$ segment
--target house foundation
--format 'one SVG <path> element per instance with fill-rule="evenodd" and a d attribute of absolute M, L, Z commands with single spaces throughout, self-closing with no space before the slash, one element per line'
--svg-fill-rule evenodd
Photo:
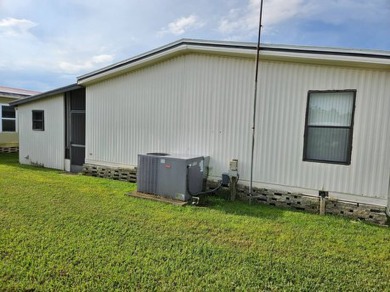
<path fill-rule="evenodd" d="M 84 164 L 82 170 L 82 174 L 97 177 L 130 182 L 135 183 L 136 183 L 136 169 L 134 168 L 117 168 L 97 165 L 91 164 Z"/>
<path fill-rule="evenodd" d="M 18 153 L 19 151 L 19 147 L 15 146 L 11 146 L 13 147 L 0 147 L 0 153 Z"/>
<path fill-rule="evenodd" d="M 241 200 L 248 201 L 255 203 L 294 209 L 311 213 L 320 214 L 321 204 L 325 214 L 337 215 L 350 218 L 364 221 L 384 226 L 389 224 L 388 217 L 386 213 L 386 207 L 362 203 L 345 201 L 330 197 L 323 198 L 321 202 L 321 198 L 310 196 L 300 193 L 280 192 L 282 191 L 259 188 L 253 188 L 252 195 L 248 197 L 249 187 L 240 185 L 238 188 L 238 195 Z"/>
<path fill-rule="evenodd" d="M 303 211 L 316 214 L 320 214 L 321 204 L 325 214 L 337 215 L 350 218 L 364 221 L 383 226 L 389 225 L 388 217 L 386 214 L 386 207 L 360 203 L 345 201 L 330 197 L 323 198 L 321 202 L 320 197 L 309 196 L 302 193 L 296 193 L 260 188 L 253 188 L 252 192 L 252 196 L 248 196 L 249 191 L 248 187 L 238 183 L 236 198 L 243 201 L 249 201 L 255 204 L 262 204 Z M 83 166 L 82 174 L 86 175 L 136 183 L 136 168 L 119 168 L 89 164 Z M 217 182 L 213 181 L 208 181 L 207 185 L 210 189 L 216 187 Z"/>

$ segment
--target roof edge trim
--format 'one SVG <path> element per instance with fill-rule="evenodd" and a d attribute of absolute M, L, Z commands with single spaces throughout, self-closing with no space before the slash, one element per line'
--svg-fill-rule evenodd
<path fill-rule="evenodd" d="M 55 89 L 45 92 L 35 95 L 25 98 L 14 101 L 10 103 L 8 103 L 12 106 L 16 106 L 35 101 L 41 99 L 51 96 L 59 94 L 78 89 L 84 88 L 84 87 L 75 83 L 70 85 L 69 85 Z"/>
<path fill-rule="evenodd" d="M 237 52 L 242 53 L 245 51 L 249 54 L 254 54 L 256 50 L 256 43 L 241 42 L 213 41 L 186 39 L 182 39 L 177 41 L 136 56 L 91 72 L 80 76 L 77 79 L 78 84 L 84 84 L 97 79 L 103 78 L 109 75 L 117 73 L 122 70 L 126 70 L 130 66 L 134 64 L 139 64 L 152 58 L 154 59 L 166 54 L 182 51 L 201 51 L 201 48 L 205 48 L 205 50 L 219 49 L 226 50 L 226 52 Z M 277 53 L 289 55 L 294 54 L 302 55 L 302 59 L 310 55 L 331 57 L 346 58 L 346 61 L 352 61 L 351 58 L 362 58 L 366 59 L 365 64 L 370 59 L 376 60 L 373 64 L 377 64 L 379 60 L 386 60 L 390 63 L 390 52 L 383 51 L 365 50 L 343 49 L 319 47 L 295 46 L 262 44 L 260 49 L 264 54 L 271 53 L 269 54 Z"/>

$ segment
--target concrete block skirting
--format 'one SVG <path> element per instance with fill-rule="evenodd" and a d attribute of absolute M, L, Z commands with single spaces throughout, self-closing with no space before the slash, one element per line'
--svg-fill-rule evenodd
<path fill-rule="evenodd" d="M 270 205 L 295 209 L 312 213 L 320 214 L 320 197 L 314 197 L 299 193 L 293 193 L 261 188 L 253 188 L 252 197 L 248 197 L 249 187 L 240 185 L 238 188 L 238 195 L 239 199 L 246 201 L 250 200 L 255 203 Z M 324 205 L 325 214 L 339 215 L 372 223 L 385 226 L 388 225 L 388 218 L 386 214 L 386 207 L 360 203 L 344 201 L 329 197 L 323 199 L 325 200 Z"/>
<path fill-rule="evenodd" d="M 15 146 L 11 147 L 0 147 L 0 153 L 15 153 L 19 152 L 19 147 Z"/>
<path fill-rule="evenodd" d="M 238 184 L 237 189 L 237 199 L 247 201 L 251 200 L 252 203 L 264 204 L 274 206 L 288 208 L 318 214 L 320 213 L 320 197 L 315 197 L 299 193 L 293 193 L 275 190 L 260 188 L 253 188 L 253 192 L 251 197 L 248 196 L 249 190 L 248 186 Z M 342 216 L 365 221 L 380 225 L 388 225 L 388 218 L 386 214 L 386 208 L 384 207 L 366 204 L 343 201 L 327 197 L 325 199 L 325 214 L 340 215 Z M 85 175 L 131 182 L 136 184 L 136 168 L 117 168 L 88 164 L 84 164 L 82 173 Z M 218 183 L 214 181 L 207 181 L 208 188 L 215 188 Z"/>
<path fill-rule="evenodd" d="M 304 211 L 312 213 L 319 213 L 319 204 L 320 200 L 319 197 L 315 197 L 309 196 L 299 193 L 294 193 L 284 192 L 276 190 L 263 189 L 253 188 L 252 193 L 252 197 L 247 196 L 249 188 L 245 186 L 239 186 L 238 192 L 240 199 L 246 200 L 262 204 L 265 204 L 273 206 L 284 207 L 292 208 L 292 209 Z"/>
<path fill-rule="evenodd" d="M 386 213 L 386 209 L 387 208 L 373 205 L 350 202 L 341 201 L 332 199 L 328 199 L 326 202 L 326 214 L 342 215 L 348 217 L 362 220 L 382 225 L 388 225 L 388 219 Z"/>
<path fill-rule="evenodd" d="M 83 165 L 82 174 L 97 177 L 105 178 L 123 181 L 126 181 L 134 183 L 136 182 L 136 169 L 126 168 L 115 168 L 90 164 L 85 164 Z"/>

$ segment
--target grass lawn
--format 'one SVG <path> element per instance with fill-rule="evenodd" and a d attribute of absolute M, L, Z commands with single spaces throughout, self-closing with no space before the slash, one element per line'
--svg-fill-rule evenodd
<path fill-rule="evenodd" d="M 225 291 L 229 290 L 254 291 L 262 290 L 351 291 L 390 291 L 390 229 L 336 217 L 315 215 L 258 205 L 251 206 L 240 202 L 228 202 L 218 198 L 211 198 L 207 207 L 181 207 L 129 197 L 124 194 L 137 188 L 133 184 L 78 175 L 65 174 L 58 171 L 18 165 L 15 154 L 0 154 L 0 291 L 48 291 L 86 290 L 90 291 L 133 290 L 158 290 Z"/>

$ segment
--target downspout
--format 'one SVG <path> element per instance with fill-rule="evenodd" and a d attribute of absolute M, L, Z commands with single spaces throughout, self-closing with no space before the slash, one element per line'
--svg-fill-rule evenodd
<path fill-rule="evenodd" d="M 251 203 L 253 194 L 252 195 L 253 189 L 253 176 L 254 160 L 255 138 L 256 113 L 257 97 L 258 93 L 257 92 L 259 65 L 260 44 L 261 36 L 262 20 L 263 0 L 261 0 L 260 4 L 259 19 L 258 38 L 256 51 L 256 56 L 255 79 L 254 89 L 253 110 L 252 133 L 251 161 L 250 166 L 250 176 L 249 195 L 248 193 L 249 199 L 249 203 Z"/>

